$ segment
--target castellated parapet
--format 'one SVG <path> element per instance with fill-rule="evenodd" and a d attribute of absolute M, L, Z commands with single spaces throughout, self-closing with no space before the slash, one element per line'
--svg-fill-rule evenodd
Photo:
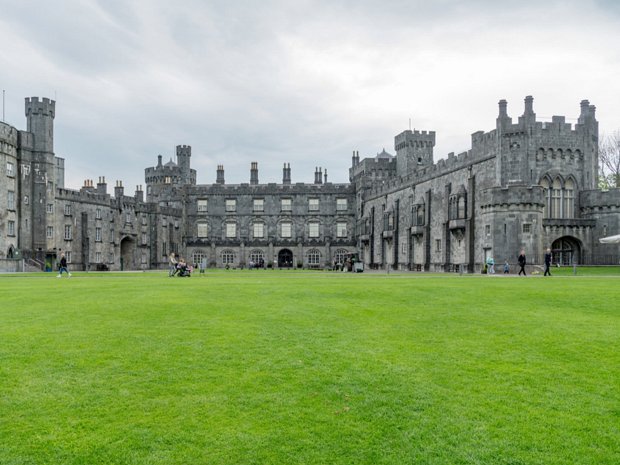
<path fill-rule="evenodd" d="M 251 162 L 249 183 L 225 184 L 223 165 L 218 165 L 215 184 L 196 185 L 196 171 L 191 169 L 191 145 L 178 145 L 167 163 L 159 154 L 156 165 L 145 169 L 146 199 L 140 185 L 128 196 L 119 180 L 110 196 L 105 178 L 87 179 L 79 190 L 63 189 L 64 161 L 53 154 L 53 122 L 56 104 L 51 99 L 26 98 L 27 132 L 0 123 L 0 153 L 6 161 L 0 164 L 0 204 L 13 206 L 0 221 L 0 258 L 19 245 L 24 256 L 52 266 L 60 250 L 70 253 L 72 269 L 150 269 L 167 267 L 167 256 L 174 252 L 195 263 L 237 267 L 261 260 L 274 267 L 328 267 L 354 252 L 368 268 L 444 271 L 479 271 L 488 256 L 513 264 L 519 248 L 525 248 L 532 263 L 540 262 L 543 249 L 550 246 L 558 263 L 617 263 L 620 258 L 617 247 L 597 243 L 600 236 L 620 233 L 620 189 L 596 190 L 598 129 L 595 107 L 587 100 L 581 100 L 579 117 L 573 126 L 562 116 L 553 116 L 550 121 L 537 121 L 532 96 L 526 96 L 522 114 L 513 123 L 506 100 L 501 100 L 494 129 L 472 133 L 470 149 L 433 162 L 434 131 L 406 130 L 394 137 L 396 156 L 384 151 L 362 160 L 354 149 L 349 172 L 350 183 L 336 184 L 327 181 L 327 170 L 316 166 L 314 183 L 291 183 L 290 163 L 283 164 L 282 183 L 259 183 L 258 162 Z"/>

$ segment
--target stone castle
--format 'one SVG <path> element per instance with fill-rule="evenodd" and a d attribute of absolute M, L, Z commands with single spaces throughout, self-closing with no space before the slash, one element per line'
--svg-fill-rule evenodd
<path fill-rule="evenodd" d="M 620 232 L 620 190 L 597 190 L 598 128 L 594 106 L 582 100 L 578 122 L 572 126 L 561 116 L 554 116 L 551 122 L 537 121 L 532 97 L 526 97 L 523 114 L 515 122 L 508 116 L 506 100 L 501 100 L 494 130 L 472 134 L 471 150 L 434 162 L 435 132 L 406 130 L 395 137 L 395 156 L 384 151 L 373 157 L 362 159 L 354 150 L 347 184 L 328 183 L 326 171 L 316 168 L 314 183 L 292 183 L 290 164 L 284 163 L 281 183 L 259 183 L 258 163 L 251 163 L 249 183 L 226 184 L 223 165 L 218 165 L 215 184 L 196 184 L 196 171 L 191 168 L 191 146 L 177 145 L 175 162 L 163 163 L 160 154 L 156 166 L 145 169 L 146 192 L 138 185 L 133 195 L 127 195 L 120 180 L 109 193 L 105 177 L 86 181 L 79 190 L 64 187 L 64 159 L 54 156 L 54 135 L 55 101 L 34 97 L 25 99 L 26 131 L 0 122 L 0 266 L 7 270 L 19 262 L 42 269 L 53 269 L 61 251 L 65 253 L 73 270 L 140 270 L 165 268 L 170 252 L 210 267 L 242 267 L 257 263 L 276 268 L 291 267 L 328 268 L 354 253 L 369 268 L 427 271 L 479 271 L 489 256 L 497 263 L 515 263 L 519 250 L 524 248 L 531 264 L 541 263 L 545 248 L 550 247 L 558 264 L 619 264 L 620 256 L 618 245 L 599 243 L 598 238 Z"/>

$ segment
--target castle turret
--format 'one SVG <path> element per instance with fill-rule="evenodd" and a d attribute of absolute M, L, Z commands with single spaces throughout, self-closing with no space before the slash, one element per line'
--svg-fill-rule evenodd
<path fill-rule="evenodd" d="M 191 184 L 191 170 L 190 166 L 191 152 L 191 146 L 187 145 L 179 145 L 176 147 L 177 163 L 180 169 L 181 180 L 182 184 Z"/>
<path fill-rule="evenodd" d="M 433 148 L 435 144 L 435 131 L 428 131 L 406 130 L 395 137 L 395 146 L 397 161 L 397 176 L 404 176 L 417 170 L 422 167 L 431 166 L 433 163 Z"/>
<path fill-rule="evenodd" d="M 40 99 L 37 97 L 25 98 L 25 114 L 27 118 L 27 131 L 33 133 L 34 137 L 34 151 L 53 153 L 53 124 L 55 113 L 55 101 L 46 98 Z"/>

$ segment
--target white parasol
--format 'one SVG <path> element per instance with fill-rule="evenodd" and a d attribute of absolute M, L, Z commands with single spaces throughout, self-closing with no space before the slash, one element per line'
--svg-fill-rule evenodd
<path fill-rule="evenodd" d="M 610 236 L 599 239 L 600 242 L 603 243 L 609 243 L 607 244 L 616 243 L 620 243 L 620 235 L 613 235 L 615 236 Z"/>

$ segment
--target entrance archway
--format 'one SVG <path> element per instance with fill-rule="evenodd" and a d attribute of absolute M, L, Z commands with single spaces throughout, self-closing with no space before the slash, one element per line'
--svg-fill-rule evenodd
<path fill-rule="evenodd" d="M 283 268 L 289 268 L 293 266 L 293 252 L 288 249 L 282 249 L 278 254 L 278 267 Z"/>
<path fill-rule="evenodd" d="M 551 246 L 554 263 L 558 263 L 562 265 L 566 265 L 579 264 L 581 257 L 581 245 L 579 240 L 573 237 L 565 236 L 554 241 Z"/>
<path fill-rule="evenodd" d="M 120 264 L 121 270 L 132 270 L 136 269 L 135 258 L 135 240 L 130 237 L 126 237 L 121 240 L 120 245 L 121 255 L 120 260 Z"/>

